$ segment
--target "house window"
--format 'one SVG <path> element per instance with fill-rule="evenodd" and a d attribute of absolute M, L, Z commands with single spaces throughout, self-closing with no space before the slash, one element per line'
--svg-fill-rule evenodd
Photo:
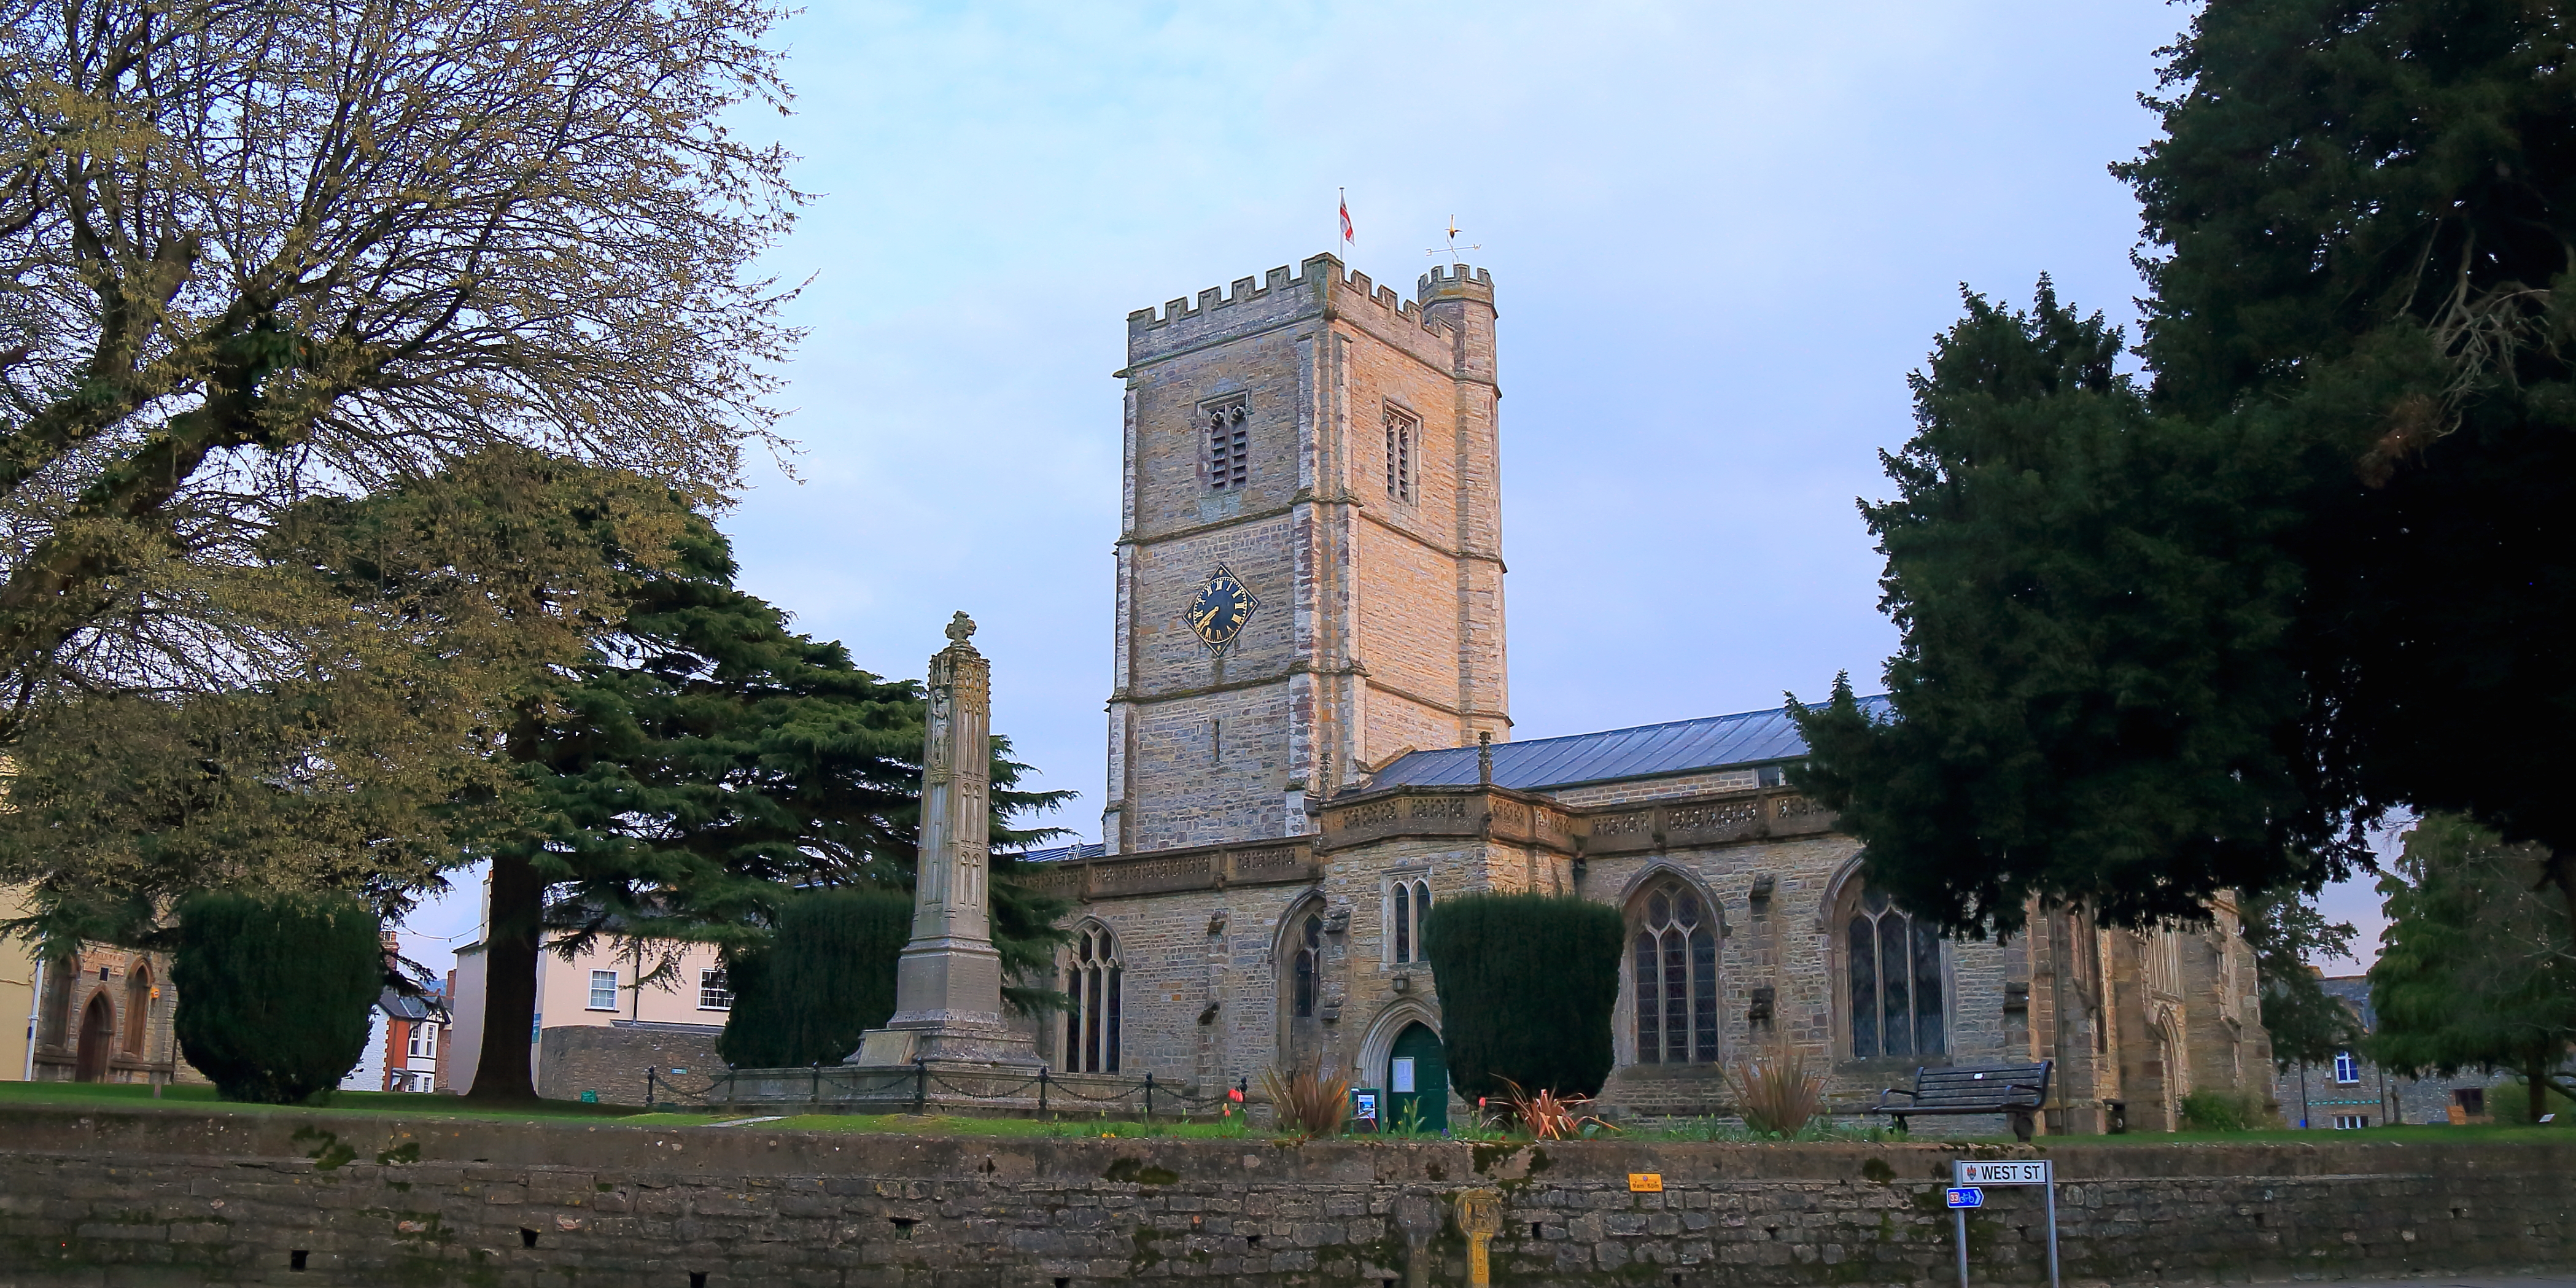
<path fill-rule="evenodd" d="M 1412 416 L 1391 407 L 1385 411 L 1387 491 L 1389 498 L 1409 503 L 1414 500 L 1415 482 L 1413 459 L 1418 437 L 1418 423 Z"/>
<path fill-rule="evenodd" d="M 613 1011 L 617 1009 L 618 976 L 615 970 L 594 970 L 590 972 L 587 1009 Z"/>
<path fill-rule="evenodd" d="M 698 999 L 698 1010 L 730 1010 L 733 1000 L 726 972 L 720 968 L 701 970 Z"/>
<path fill-rule="evenodd" d="M 1066 1015 L 1066 1070 L 1070 1072 L 1114 1073 L 1119 1071 L 1122 970 L 1113 934 L 1107 927 L 1094 923 L 1076 931 L 1065 990 L 1071 1002 Z"/>
<path fill-rule="evenodd" d="M 2362 1081 L 2357 1059 L 2352 1051 L 2341 1051 L 2336 1053 L 2333 1063 L 2334 1079 L 2338 1084 L 2354 1084 Z"/>
<path fill-rule="evenodd" d="M 2334 1115 L 2333 1126 L 2335 1130 L 2357 1130 L 2369 1128 L 2369 1115 Z"/>
<path fill-rule="evenodd" d="M 1714 1063 L 1718 1058 L 1717 942 L 1714 912 L 1693 888 L 1669 876 L 1650 887 L 1637 915 L 1632 952 L 1637 1059 L 1646 1063 Z"/>
<path fill-rule="evenodd" d="M 410 1059 L 433 1058 L 435 1050 L 435 1027 L 424 1021 L 414 1021 L 407 1026 L 406 1054 Z"/>
<path fill-rule="evenodd" d="M 1293 1015 L 1298 1018 L 1312 1018 L 1315 1013 L 1318 991 L 1323 923 L 1320 915 L 1309 912 L 1300 926 L 1296 950 L 1293 955 Z"/>
<path fill-rule="evenodd" d="M 1397 879 L 1393 887 L 1392 932 L 1392 960 L 1399 964 L 1424 961 L 1422 931 L 1432 900 L 1426 878 Z"/>
<path fill-rule="evenodd" d="M 1208 407 L 1203 413 L 1208 445 L 1208 478 L 1211 490 L 1234 490 L 1246 487 L 1248 480 L 1248 452 L 1245 403 L 1239 398 Z"/>
<path fill-rule="evenodd" d="M 1852 1056 L 1857 1059 L 1937 1055 L 1947 1050 L 1940 942 L 1934 931 L 1894 906 L 1884 893 L 1866 889 L 1857 901 L 1845 928 L 1848 957 L 1848 1003 L 1852 1034 Z"/>

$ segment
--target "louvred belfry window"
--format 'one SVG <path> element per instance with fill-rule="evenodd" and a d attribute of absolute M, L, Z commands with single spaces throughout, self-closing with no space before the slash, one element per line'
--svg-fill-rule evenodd
<path fill-rule="evenodd" d="M 1414 500 L 1415 485 L 1414 458 L 1418 437 L 1418 422 L 1408 414 L 1389 407 L 1385 413 L 1387 493 L 1391 499 L 1409 503 Z"/>
<path fill-rule="evenodd" d="M 1694 888 L 1668 877 L 1650 888 L 1640 907 L 1632 954 L 1637 1059 L 1645 1063 L 1714 1063 L 1718 1057 L 1717 939 L 1714 914 Z"/>
<path fill-rule="evenodd" d="M 1236 490 L 1247 486 L 1249 462 L 1245 403 L 1239 398 L 1209 407 L 1203 412 L 1208 444 L 1208 479 L 1211 490 Z"/>

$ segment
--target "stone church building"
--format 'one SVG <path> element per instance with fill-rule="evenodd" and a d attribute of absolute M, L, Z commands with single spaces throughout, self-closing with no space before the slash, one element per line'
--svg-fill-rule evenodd
<path fill-rule="evenodd" d="M 1785 1044 L 1825 1070 L 1836 1113 L 1856 1112 L 1920 1065 L 2055 1060 L 2047 1133 L 2169 1129 L 2191 1090 L 2262 1091 L 2273 1082 L 2251 954 L 2226 901 L 2209 927 L 2143 934 L 2099 929 L 2079 913 L 2034 916 L 2029 933 L 2002 944 L 1942 939 L 1864 884 L 1858 843 L 1782 780 L 1805 747 L 1784 715 L 1770 710 L 1515 743 L 1506 687 L 1495 286 L 1484 270 L 1435 268 L 1409 300 L 1323 255 L 1129 316 L 1104 842 L 1054 854 L 1031 879 L 1074 903 L 1061 979 L 1076 1006 L 1039 1026 L 1053 1067 L 1213 1087 L 1316 1059 L 1436 1123 L 1457 1107 L 1440 1072 L 1441 1002 L 1420 946 L 1425 911 L 1469 891 L 1558 891 L 1618 907 L 1630 926 L 1615 1022 L 1617 1065 L 1602 1099 L 1617 1112 L 1651 1117 L 1728 1114 L 1720 1070 Z M 1991 1133 L 2001 1120 L 1946 1125 Z"/>

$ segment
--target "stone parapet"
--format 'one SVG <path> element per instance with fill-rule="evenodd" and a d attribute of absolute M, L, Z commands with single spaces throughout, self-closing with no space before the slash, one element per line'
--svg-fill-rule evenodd
<path fill-rule="evenodd" d="M 1304 837 L 1278 841 L 1176 848 L 1020 867 L 1013 879 L 1041 893 L 1080 902 L 1148 894 L 1221 889 L 1236 885 L 1307 884 L 1318 879 L 1313 843 Z"/>
<path fill-rule="evenodd" d="M 1466 1280 L 1457 1200 L 1483 1193 L 1501 1209 L 1492 1280 L 1499 1285 L 1683 1284 L 1689 1287 L 1942 1282 L 1952 1273 L 1951 1221 L 1940 1195 L 1956 1158 L 2046 1156 L 2057 1162 L 2061 1249 L 2068 1283 L 2204 1283 L 2557 1269 L 2576 1259 L 2576 1140 L 2426 1140 L 2224 1145 L 2117 1143 L 2028 1147 L 1901 1145 L 1756 1146 L 1645 1142 L 1519 1144 L 972 1138 L 265 1113 L 103 1112 L 45 1108 L 0 1111 L 0 1278 L 20 1286 L 146 1282 L 208 1284 L 565 1283 L 606 1286 L 1061 1284 L 1081 1288 L 1138 1280 L 1257 1288 Z M 1993 1189 L 1968 1226 L 1972 1271 L 1980 1283 L 2045 1283 L 2045 1231 L 2037 1190 Z"/>

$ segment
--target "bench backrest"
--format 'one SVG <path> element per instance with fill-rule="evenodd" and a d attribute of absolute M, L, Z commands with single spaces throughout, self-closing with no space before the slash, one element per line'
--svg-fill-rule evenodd
<path fill-rule="evenodd" d="M 2035 1064 L 1976 1066 L 1926 1067 L 1918 1068 L 1913 1106 L 1930 1108 L 1948 1104 L 2039 1103 L 2044 1101 L 2052 1063 L 2043 1061 Z"/>

